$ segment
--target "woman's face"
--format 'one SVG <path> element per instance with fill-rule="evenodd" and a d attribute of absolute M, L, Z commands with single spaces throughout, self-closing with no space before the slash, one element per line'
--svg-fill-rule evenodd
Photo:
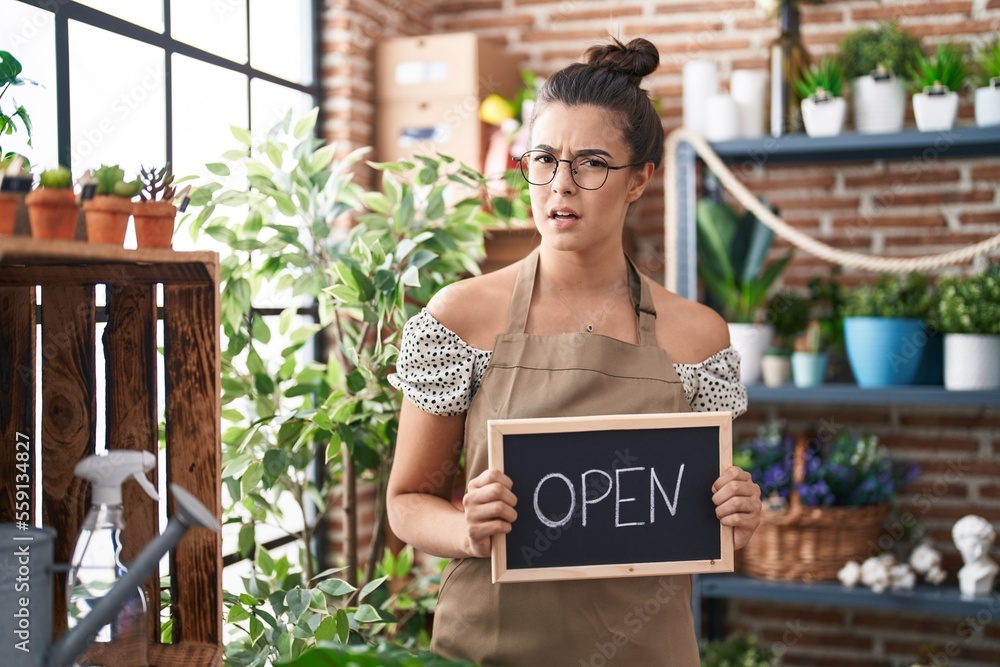
<path fill-rule="evenodd" d="M 608 171 L 606 183 L 598 190 L 582 189 L 572 180 L 568 162 L 559 162 L 555 178 L 548 185 L 530 185 L 530 194 L 534 221 L 544 244 L 560 250 L 578 251 L 609 243 L 620 245 L 625 216 L 629 205 L 641 195 L 653 171 L 653 163 L 648 163 L 637 171 L 631 168 Z M 559 103 L 550 103 L 544 107 L 534 121 L 531 134 L 530 149 L 549 151 L 556 159 L 571 161 L 580 156 L 592 155 L 602 159 L 610 166 L 628 165 L 631 160 L 629 149 L 605 110 L 594 106 L 569 106 Z"/>

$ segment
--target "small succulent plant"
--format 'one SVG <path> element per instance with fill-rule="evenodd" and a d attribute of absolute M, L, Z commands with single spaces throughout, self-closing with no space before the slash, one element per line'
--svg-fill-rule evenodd
<path fill-rule="evenodd" d="M 130 199 L 138 194 L 142 188 L 142 183 L 137 180 L 124 182 L 124 171 L 117 165 L 110 166 L 104 165 L 94 171 L 93 178 L 97 186 L 95 194 L 121 197 Z"/>
<path fill-rule="evenodd" d="M 171 201 L 175 198 L 174 176 L 171 172 L 168 164 L 159 169 L 141 167 L 139 178 L 142 184 L 142 189 L 139 195 L 141 201 Z"/>
<path fill-rule="evenodd" d="M 802 77 L 796 84 L 796 89 L 802 99 L 812 98 L 818 100 L 840 97 L 842 92 L 844 80 L 843 68 L 837 60 L 827 56 L 818 64 L 803 73 Z"/>
<path fill-rule="evenodd" d="M 43 171 L 39 177 L 41 187 L 56 189 L 70 189 L 73 185 L 73 181 L 71 172 L 67 167 L 60 166 L 56 168 Z"/>
<path fill-rule="evenodd" d="M 919 54 L 915 63 L 910 72 L 911 88 L 913 92 L 923 92 L 928 89 L 945 92 L 952 91 L 958 92 L 968 76 L 968 71 L 964 50 L 953 43 L 939 43 L 933 56 Z"/>
<path fill-rule="evenodd" d="M 992 79 L 1000 79 L 1000 38 L 997 39 L 991 43 L 984 44 L 975 54 L 975 77 L 977 84 L 981 87 L 990 87 Z"/>

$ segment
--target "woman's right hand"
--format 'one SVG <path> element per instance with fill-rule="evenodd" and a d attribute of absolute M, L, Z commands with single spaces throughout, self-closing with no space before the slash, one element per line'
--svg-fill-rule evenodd
<path fill-rule="evenodd" d="M 489 469 L 469 481 L 463 501 L 467 532 L 466 536 L 467 548 L 472 557 L 486 558 L 490 556 L 492 535 L 509 533 L 517 514 L 515 510 L 516 498 L 512 491 L 512 480 L 500 471 Z"/>

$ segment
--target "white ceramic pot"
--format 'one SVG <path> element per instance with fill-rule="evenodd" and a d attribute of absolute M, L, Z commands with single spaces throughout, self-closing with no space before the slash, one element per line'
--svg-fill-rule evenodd
<path fill-rule="evenodd" d="M 958 95 L 955 91 L 940 95 L 933 95 L 926 93 L 918 93 L 913 95 L 913 105 L 915 118 L 918 129 L 925 132 L 942 131 L 950 130 L 954 125 L 958 109 Z"/>
<path fill-rule="evenodd" d="M 792 373 L 791 361 L 789 356 L 784 354 L 766 354 L 762 357 L 761 364 L 761 373 L 763 380 L 763 384 L 768 387 L 778 387 L 787 384 L 791 381 Z"/>
<path fill-rule="evenodd" d="M 739 107 L 737 103 L 731 96 L 723 94 L 715 94 L 706 100 L 704 137 L 709 141 L 726 141 L 739 138 L 741 130 L 740 126 Z"/>
<path fill-rule="evenodd" d="M 949 390 L 991 390 L 1000 389 L 1000 335 L 946 334 L 944 341 L 944 359 L 945 387 Z"/>
<path fill-rule="evenodd" d="M 868 75 L 856 78 L 852 82 L 852 91 L 853 111 L 856 129 L 860 133 L 871 134 L 899 132 L 903 127 L 907 98 L 904 84 L 895 77 L 877 80 Z"/>
<path fill-rule="evenodd" d="M 842 130 L 846 114 L 846 103 L 843 97 L 834 97 L 818 102 L 810 97 L 801 101 L 801 107 L 806 133 L 811 137 L 827 137 L 839 135 Z"/>
<path fill-rule="evenodd" d="M 764 353 L 770 346 L 773 335 L 773 328 L 768 325 L 741 324 L 729 323 L 729 330 L 732 347 L 740 354 L 740 379 L 743 384 L 757 384 L 761 378 L 761 361 Z"/>
<path fill-rule="evenodd" d="M 986 87 L 978 88 L 975 93 L 975 113 L 976 125 L 979 127 L 987 127 L 1000 125 L 1000 84 L 996 87 Z"/>

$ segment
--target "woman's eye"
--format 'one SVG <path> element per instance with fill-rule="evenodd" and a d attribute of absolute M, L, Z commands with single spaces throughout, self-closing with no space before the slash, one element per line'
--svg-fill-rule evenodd
<path fill-rule="evenodd" d="M 551 155 L 543 154 L 533 155 L 533 161 L 544 164 L 551 164 L 554 159 Z"/>
<path fill-rule="evenodd" d="M 595 159 L 582 159 L 579 164 L 583 167 L 588 168 L 597 168 L 605 166 L 602 161 Z"/>

